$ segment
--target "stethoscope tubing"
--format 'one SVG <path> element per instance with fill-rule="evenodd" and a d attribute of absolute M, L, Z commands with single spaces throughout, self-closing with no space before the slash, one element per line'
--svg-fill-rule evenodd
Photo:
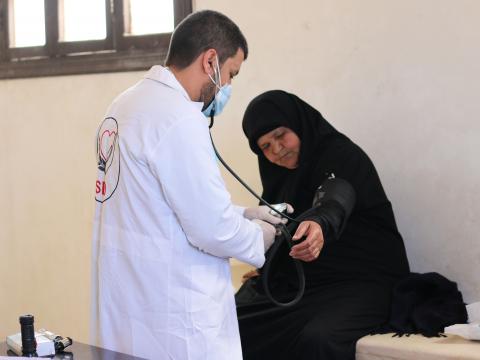
<path fill-rule="evenodd" d="M 296 305 L 303 297 L 305 290 L 305 276 L 302 263 L 297 259 L 293 259 L 299 282 L 299 287 L 296 295 L 294 299 L 286 302 L 282 302 L 275 299 L 271 293 L 268 283 L 272 262 L 278 251 L 282 242 L 286 241 L 289 247 L 293 246 L 291 235 L 287 228 L 284 224 L 279 224 L 276 229 L 280 231 L 280 235 L 279 235 L 269 251 L 264 265 L 262 269 L 261 279 L 263 283 L 263 288 L 268 299 L 278 307 L 290 307 Z M 273 211 L 277 213 L 282 217 L 287 219 L 295 224 L 300 224 L 299 220 L 290 217 L 284 213 L 280 212 L 265 200 L 258 195 L 254 190 L 239 177 L 223 159 L 217 150 L 214 143 L 211 132 L 209 132 L 212 145 L 216 156 L 222 164 L 232 175 L 238 181 L 256 198 L 263 204 L 268 207 Z M 213 126 L 214 121 L 213 110 L 210 118 L 211 120 L 209 128 Z M 270 312 L 278 308 L 274 308 L 263 311 L 264 312 Z M 242 317 L 238 317 L 243 319 L 247 317 L 244 316 Z M 252 315 L 258 315 L 258 313 L 254 313 Z"/>

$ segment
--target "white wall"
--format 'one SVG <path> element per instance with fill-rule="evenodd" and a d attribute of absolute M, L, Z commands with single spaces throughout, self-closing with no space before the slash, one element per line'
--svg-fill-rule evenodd
<path fill-rule="evenodd" d="M 247 181 L 260 190 L 255 158 L 251 155 L 241 130 L 241 117 L 249 100 L 265 89 L 281 88 L 294 92 L 321 111 L 326 118 L 365 149 L 375 163 L 394 208 L 400 229 L 404 236 L 413 271 L 437 271 L 458 282 L 467 302 L 480 301 L 480 278 L 474 274 L 480 265 L 479 229 L 480 196 L 475 186 L 480 183 L 480 166 L 476 156 L 480 149 L 479 101 L 480 85 L 480 2 L 473 0 L 316 0 L 290 1 L 270 0 L 254 1 L 196 0 L 197 9 L 210 8 L 224 12 L 237 22 L 248 38 L 250 55 L 234 85 L 234 93 L 230 104 L 215 126 L 214 137 L 223 156 Z M 37 324 L 82 341 L 87 341 L 91 220 L 93 215 L 93 195 L 95 174 L 94 141 L 95 129 L 109 103 L 115 95 L 137 80 L 142 73 L 126 73 L 0 81 L 0 276 L 0 339 L 18 330 L 18 315 L 28 312 L 35 314 Z M 256 202 L 226 174 L 227 184 L 236 202 L 250 205 Z"/>
<path fill-rule="evenodd" d="M 234 86 L 235 94 L 232 102 L 218 126 L 222 132 L 235 125 L 233 133 L 240 132 L 241 114 L 251 97 L 266 89 L 281 88 L 294 92 L 321 111 L 327 119 L 366 150 L 376 165 L 395 210 L 398 224 L 405 240 L 412 269 L 419 272 L 436 271 L 458 282 L 467 302 L 480 301 L 480 280 L 476 271 L 480 266 L 480 192 L 476 187 L 480 182 L 480 163 L 477 158 L 480 148 L 480 100 L 480 1 L 419 0 L 395 1 L 376 0 L 360 1 L 296 1 L 295 6 L 289 1 L 263 2 L 243 1 L 234 6 L 224 1 L 209 1 L 206 5 L 228 13 L 241 24 L 251 48 L 251 54 Z M 226 158 L 258 187 L 258 179 L 251 162 L 235 154 L 230 135 L 218 140 Z M 230 188 L 243 197 L 245 192 L 229 179 Z M 246 141 L 242 138 L 234 146 L 247 150 Z"/>

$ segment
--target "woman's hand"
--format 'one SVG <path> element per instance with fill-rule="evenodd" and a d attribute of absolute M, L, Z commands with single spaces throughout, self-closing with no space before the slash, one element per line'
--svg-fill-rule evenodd
<path fill-rule="evenodd" d="M 257 270 L 255 269 L 244 274 L 241 281 L 244 283 L 248 280 L 253 277 L 259 276 L 259 274 Z"/>
<path fill-rule="evenodd" d="M 302 221 L 298 227 L 297 230 L 291 240 L 298 241 L 303 237 L 307 238 L 301 243 L 293 246 L 289 254 L 293 258 L 308 262 L 315 260 L 319 255 L 324 245 L 324 241 L 323 232 L 319 224 L 313 221 Z"/>

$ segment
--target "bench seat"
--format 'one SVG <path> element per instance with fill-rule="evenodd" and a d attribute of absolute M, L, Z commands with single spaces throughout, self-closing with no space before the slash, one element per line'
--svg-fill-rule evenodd
<path fill-rule="evenodd" d="M 459 360 L 480 360 L 480 341 L 470 341 L 454 335 L 448 335 L 447 337 L 433 338 L 427 338 L 420 335 L 415 335 L 399 337 L 392 337 L 393 334 L 383 334 L 364 337 L 357 342 L 356 351 L 356 360 Z"/>

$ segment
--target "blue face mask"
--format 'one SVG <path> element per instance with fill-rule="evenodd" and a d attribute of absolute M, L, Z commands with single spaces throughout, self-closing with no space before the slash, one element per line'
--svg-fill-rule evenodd
<path fill-rule="evenodd" d="M 209 74 L 210 79 L 214 84 L 218 90 L 216 93 L 214 98 L 208 106 L 208 107 L 201 112 L 207 117 L 214 116 L 218 116 L 223 110 L 227 103 L 230 98 L 232 89 L 231 84 L 226 84 L 223 86 L 221 86 L 221 77 L 219 64 L 218 57 L 216 59 L 216 67 L 214 67 L 214 75 L 215 79 Z"/>
<path fill-rule="evenodd" d="M 227 103 L 230 98 L 232 89 L 231 84 L 226 84 L 222 86 L 211 102 L 207 108 L 203 110 L 203 114 L 207 117 L 210 117 L 212 114 L 212 110 L 214 116 L 218 116 L 223 110 Z"/>

